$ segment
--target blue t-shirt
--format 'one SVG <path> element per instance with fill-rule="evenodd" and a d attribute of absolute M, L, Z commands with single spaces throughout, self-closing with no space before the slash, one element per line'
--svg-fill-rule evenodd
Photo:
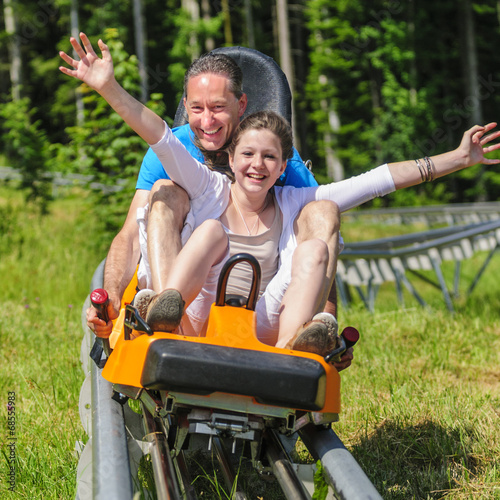
<path fill-rule="evenodd" d="M 318 185 L 314 177 L 304 164 L 298 152 L 293 148 L 293 158 L 288 160 L 286 169 L 276 184 L 279 185 L 289 185 L 297 187 L 309 187 Z M 151 190 L 153 185 L 157 180 L 169 178 L 158 158 L 151 148 L 149 148 L 143 160 L 136 185 L 136 189 Z M 202 153 L 195 145 L 193 139 L 194 135 L 188 124 L 172 129 L 174 134 L 186 148 L 192 157 L 203 163 L 204 159 Z"/>

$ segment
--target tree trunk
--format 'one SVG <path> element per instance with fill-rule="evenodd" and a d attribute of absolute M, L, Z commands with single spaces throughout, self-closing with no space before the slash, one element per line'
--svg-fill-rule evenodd
<path fill-rule="evenodd" d="M 21 58 L 20 45 L 16 39 L 17 31 L 17 24 L 12 0 L 4 0 L 4 8 L 5 26 L 6 32 L 9 37 L 10 67 L 11 88 L 13 101 L 19 101 L 21 97 L 22 76 L 21 71 L 22 62 Z"/>
<path fill-rule="evenodd" d="M 483 117 L 481 105 L 480 95 L 477 53 L 475 41 L 475 34 L 473 12 L 470 0 L 461 0 L 463 29 L 462 31 L 463 41 L 463 56 L 465 84 L 466 105 L 470 112 L 470 125 L 479 124 L 483 123 Z"/>
<path fill-rule="evenodd" d="M 294 100 L 293 99 L 295 87 L 294 84 L 294 77 L 293 62 L 291 52 L 290 33 L 289 29 L 288 6 L 287 0 L 276 0 L 278 40 L 280 59 L 280 65 L 288 80 L 288 81 L 292 95 L 292 127 L 294 136 L 296 139 L 296 146 L 299 150 L 301 145 L 297 143 L 298 136 L 295 124 Z"/>
<path fill-rule="evenodd" d="M 325 148 L 325 159 L 328 176 L 336 182 L 341 181 L 344 177 L 344 170 L 343 166 L 332 147 L 333 135 L 331 134 L 339 131 L 340 127 L 340 120 L 336 111 L 329 106 L 326 99 L 322 99 L 320 104 L 321 108 L 328 116 L 328 122 L 329 126 L 323 135 L 323 137 Z M 327 77 L 324 75 L 320 75 L 320 82 L 322 85 L 326 85 L 328 81 Z"/>
<path fill-rule="evenodd" d="M 417 79 L 416 55 L 415 46 L 415 0 L 409 0 L 409 9 L 408 30 L 410 50 L 412 51 L 412 57 L 410 63 L 410 83 L 409 81 L 410 89 L 410 103 L 414 108 L 417 104 L 417 89 L 416 91 Z"/>
<path fill-rule="evenodd" d="M 200 13 L 199 6 L 196 0 L 182 0 L 181 5 L 182 9 L 186 10 L 190 14 L 191 20 L 194 23 L 198 22 L 200 18 Z M 192 60 L 197 59 L 200 55 L 200 50 L 197 36 L 194 30 L 190 33 L 189 45 L 191 48 L 191 54 Z"/>
<path fill-rule="evenodd" d="M 233 45 L 233 41 L 231 23 L 231 17 L 229 5 L 229 0 L 221 0 L 222 9 L 224 16 L 224 33 L 225 41 L 226 45 L 231 46 Z"/>
<path fill-rule="evenodd" d="M 201 8 L 203 20 L 208 22 L 211 18 L 210 13 L 210 5 L 209 0 L 201 0 Z M 215 47 L 215 42 L 213 38 L 212 37 L 208 37 L 205 41 L 205 51 L 208 52 L 212 51 Z"/>
<path fill-rule="evenodd" d="M 146 35 L 146 25 L 145 18 L 142 6 L 142 0 L 133 0 L 134 20 L 135 44 L 139 67 L 139 72 L 141 84 L 141 93 L 140 98 L 141 102 L 146 103 L 149 99 L 148 85 L 147 64 Z"/>
<path fill-rule="evenodd" d="M 70 14 L 71 30 L 71 35 L 78 40 L 79 38 L 79 25 L 78 4 L 78 0 L 71 0 L 71 10 Z M 77 114 L 76 118 L 77 126 L 83 127 L 84 123 L 84 108 L 83 99 L 81 93 L 77 91 L 75 97 Z M 76 53 L 74 53 L 74 57 L 77 58 Z"/>
<path fill-rule="evenodd" d="M 252 9 L 251 0 L 244 0 L 246 25 L 247 39 L 248 47 L 255 49 L 255 35 L 254 30 L 253 13 Z"/>
<path fill-rule="evenodd" d="M 477 53 L 475 41 L 473 10 L 470 0 L 461 0 L 463 31 L 462 29 L 463 63 L 463 68 L 465 84 L 465 96 L 464 104 L 466 109 L 470 110 L 469 125 L 483 124 L 483 116 L 481 104 Z M 476 201 L 480 202 L 486 201 L 484 179 L 485 166 L 481 166 L 477 181 L 477 190 Z"/>

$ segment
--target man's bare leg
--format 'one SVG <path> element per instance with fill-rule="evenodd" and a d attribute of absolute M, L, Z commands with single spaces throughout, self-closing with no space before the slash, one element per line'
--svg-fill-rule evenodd
<path fill-rule="evenodd" d="M 334 279 L 325 305 L 323 311 L 331 314 L 337 318 L 337 314 L 338 310 L 337 306 L 338 304 L 337 299 L 338 301 L 337 294 L 336 283 L 335 279 Z"/>
<path fill-rule="evenodd" d="M 295 335 L 299 328 L 308 321 L 320 310 L 325 286 L 324 284 L 329 257 L 326 243 L 318 239 L 313 239 L 300 243 L 292 256 L 291 280 L 282 300 L 280 310 L 278 340 L 275 346 L 284 348 Z"/>
<path fill-rule="evenodd" d="M 322 298 L 322 307 L 325 311 L 337 316 L 337 299 L 336 288 L 334 280 L 336 271 L 339 241 L 340 219 L 340 214 L 337 205 L 333 202 L 326 200 L 311 202 L 302 209 L 294 224 L 297 241 L 299 243 L 316 238 L 323 240 L 328 245 L 329 260 L 326 272 L 327 278 L 331 283 Z"/>
<path fill-rule="evenodd" d="M 277 347 L 285 347 L 301 326 L 312 318 L 315 314 L 323 309 L 331 289 L 336 270 L 339 238 L 340 218 L 337 205 L 329 201 L 320 201 L 308 204 L 301 212 L 295 222 L 295 230 L 298 246 L 293 255 L 291 275 L 291 281 L 283 298 L 280 311 L 280 323 Z"/>
<path fill-rule="evenodd" d="M 147 233 L 148 256 L 152 277 L 153 289 L 158 293 L 165 289 L 168 275 L 174 261 L 182 247 L 180 234 L 182 230 L 185 219 L 190 207 L 189 198 L 185 190 L 169 180 L 159 180 L 154 185 L 150 195 Z"/>

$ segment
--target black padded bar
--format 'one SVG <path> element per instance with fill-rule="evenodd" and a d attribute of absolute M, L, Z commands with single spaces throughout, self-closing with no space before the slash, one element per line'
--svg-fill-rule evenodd
<path fill-rule="evenodd" d="M 259 403 L 285 407 L 315 411 L 322 409 L 325 401 L 326 374 L 322 365 L 316 360 L 294 356 L 235 348 L 170 339 L 159 339 L 152 343 L 147 353 L 141 380 L 143 386 L 150 389 L 204 395 L 219 392 L 254 397 Z"/>

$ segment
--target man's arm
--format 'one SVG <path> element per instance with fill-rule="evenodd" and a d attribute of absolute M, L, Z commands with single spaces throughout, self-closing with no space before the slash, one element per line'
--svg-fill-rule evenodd
<path fill-rule="evenodd" d="M 124 225 L 111 244 L 106 260 L 104 275 L 104 288 L 108 293 L 110 300 L 108 308 L 108 315 L 111 320 L 117 318 L 120 310 L 122 296 L 133 276 L 140 257 L 139 234 L 136 218 L 137 209 L 146 205 L 149 199 L 149 191 L 138 189 L 135 194 L 130 206 Z M 112 328 L 111 321 L 107 324 L 98 318 L 96 311 L 92 306 L 87 311 L 87 322 L 97 335 L 105 338 L 110 335 Z"/>

